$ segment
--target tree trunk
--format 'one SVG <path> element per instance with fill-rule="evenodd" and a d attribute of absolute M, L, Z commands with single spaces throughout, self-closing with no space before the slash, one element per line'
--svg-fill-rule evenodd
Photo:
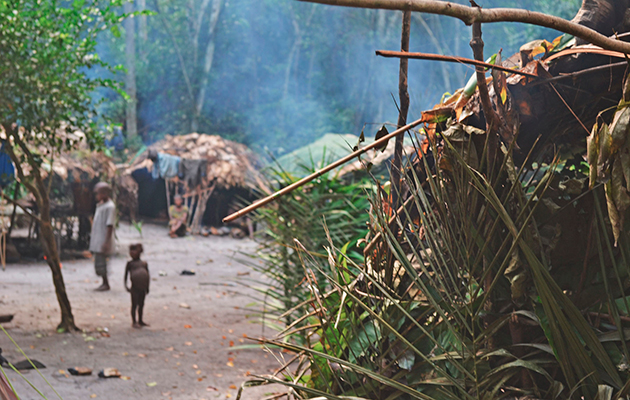
<path fill-rule="evenodd" d="M 192 132 L 197 132 L 199 129 L 199 121 L 205 100 L 206 92 L 211 68 L 213 63 L 215 47 L 215 32 L 223 2 L 223 0 L 213 0 L 212 5 L 208 29 L 208 42 L 206 48 L 204 63 L 201 78 L 194 110 L 194 114 L 191 126 Z"/>
<path fill-rule="evenodd" d="M 21 183 L 34 195 L 39 211 L 39 225 L 40 229 L 39 236 L 48 264 L 51 270 L 57 298 L 60 307 L 61 319 L 57 329 L 65 332 L 78 330 L 75 324 L 70 303 L 67 294 L 61 268 L 61 264 L 56 240 L 50 214 L 50 200 L 47 188 L 40 174 L 40 166 L 35 158 L 13 128 L 13 124 L 2 124 L 8 137 L 14 139 L 12 144 L 10 139 L 5 142 L 5 149 L 15 165 L 17 176 Z M 16 155 L 14 146 L 18 146 L 31 169 L 31 177 L 35 182 L 26 179 L 22 166 L 23 160 Z"/>
<path fill-rule="evenodd" d="M 630 4 L 629 0 L 583 0 L 581 8 L 573 19 L 572 22 L 588 27 L 606 36 L 611 36 L 622 31 L 627 31 L 623 28 L 625 13 Z"/>
<path fill-rule="evenodd" d="M 40 209 L 40 217 L 43 221 L 40 225 L 40 240 L 45 253 L 47 262 L 51 270 L 53 281 L 58 302 L 61 312 L 61 321 L 57 329 L 67 331 L 77 330 L 72 312 L 71 306 L 68 298 L 62 273 L 60 259 L 56 240 L 50 217 L 50 206 L 48 196 L 44 195 L 43 203 L 46 205 Z"/>
<path fill-rule="evenodd" d="M 142 15 L 138 17 L 138 25 L 139 37 L 141 42 L 140 47 L 140 51 L 141 57 L 145 62 L 147 53 L 146 45 L 148 41 L 148 34 L 147 15 Z M 146 4 L 146 0 L 137 0 L 137 11 L 144 11 L 147 9 Z"/>
<path fill-rule="evenodd" d="M 125 90 L 129 98 L 126 107 L 126 123 L 127 139 L 134 139 L 137 135 L 137 99 L 135 59 L 136 50 L 135 47 L 135 20 L 132 18 L 127 18 L 124 20 L 125 36 L 125 66 L 127 70 L 125 85 Z M 125 14 L 134 12 L 133 2 L 125 2 L 123 8 Z"/>

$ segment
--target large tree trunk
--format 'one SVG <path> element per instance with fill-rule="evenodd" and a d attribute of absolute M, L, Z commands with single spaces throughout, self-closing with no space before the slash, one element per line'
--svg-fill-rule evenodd
<path fill-rule="evenodd" d="M 127 138 L 130 139 L 137 137 L 137 98 L 135 60 L 136 49 L 135 48 L 135 20 L 132 18 L 126 18 L 124 22 L 125 34 L 125 66 L 127 70 L 125 90 L 129 97 L 126 108 L 126 124 Z M 135 12 L 133 2 L 126 2 L 123 9 L 126 14 Z"/>
<path fill-rule="evenodd" d="M 607 36 L 611 36 L 622 31 L 627 31 L 623 28 L 626 11 L 629 6 L 629 0 L 583 0 L 582 5 L 580 9 L 572 21 L 581 25 L 586 26 L 598 32 Z"/>

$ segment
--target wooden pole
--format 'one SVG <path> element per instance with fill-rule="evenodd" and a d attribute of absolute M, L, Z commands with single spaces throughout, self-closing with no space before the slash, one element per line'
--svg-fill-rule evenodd
<path fill-rule="evenodd" d="M 391 186 L 391 206 L 394 211 L 398 208 L 398 200 L 401 190 L 401 177 L 402 157 L 404 137 L 404 131 L 396 136 L 393 162 L 392 162 L 390 174 Z M 399 95 L 400 107 L 397 126 L 400 127 L 406 124 L 410 100 L 408 90 L 408 58 L 400 58 L 399 77 Z M 410 38 L 410 29 L 411 11 L 403 11 L 401 41 L 401 53 L 409 52 Z"/>
<path fill-rule="evenodd" d="M 375 55 L 387 58 L 398 58 L 417 59 L 450 62 L 485 67 L 489 69 L 494 69 L 505 72 L 535 78 L 540 78 L 536 75 L 531 73 L 500 66 L 463 57 L 449 56 L 436 54 L 412 52 L 404 52 L 384 50 L 377 50 Z"/>
<path fill-rule="evenodd" d="M 442 116 L 451 115 L 453 111 L 451 107 L 445 107 L 423 112 L 421 118 L 386 135 L 361 149 L 357 150 L 350 154 L 304 178 L 230 215 L 223 219 L 224 223 L 230 222 L 251 212 L 304 185 L 310 182 L 328 172 L 350 161 L 376 147 L 381 147 L 391 139 L 421 124 L 434 121 L 437 117 Z"/>

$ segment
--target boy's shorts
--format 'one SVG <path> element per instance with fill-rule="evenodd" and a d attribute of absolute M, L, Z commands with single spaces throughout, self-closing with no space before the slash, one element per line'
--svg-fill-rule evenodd
<path fill-rule="evenodd" d="M 100 277 L 106 277 L 107 275 L 107 269 L 108 257 L 106 254 L 102 253 L 95 253 L 94 259 L 96 263 L 94 263 L 96 275 Z"/>

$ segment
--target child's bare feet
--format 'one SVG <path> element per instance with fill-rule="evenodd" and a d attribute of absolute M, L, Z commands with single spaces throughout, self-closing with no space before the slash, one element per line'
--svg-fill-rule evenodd
<path fill-rule="evenodd" d="M 141 324 L 135 322 L 132 324 L 132 328 L 139 329 L 143 328 L 142 327 Z"/>
<path fill-rule="evenodd" d="M 140 321 L 139 324 L 140 326 L 144 327 L 148 327 L 151 325 L 144 323 L 146 322 Z"/>

